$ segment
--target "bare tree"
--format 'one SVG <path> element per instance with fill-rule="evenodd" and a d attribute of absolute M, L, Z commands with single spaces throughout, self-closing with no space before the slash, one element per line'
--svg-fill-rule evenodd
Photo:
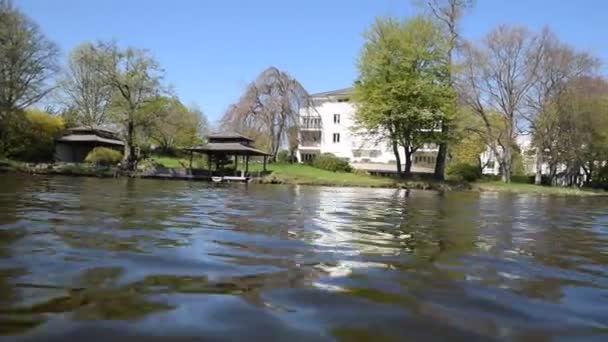
<path fill-rule="evenodd" d="M 0 153 L 2 149 L 7 125 L 3 123 L 9 114 L 15 114 L 38 101 L 50 92 L 52 88 L 47 81 L 57 70 L 57 64 L 58 48 L 54 43 L 48 40 L 40 30 L 38 26 L 12 5 L 11 1 L 5 0 L 0 0 Z"/>
<path fill-rule="evenodd" d="M 145 50 L 133 48 L 120 49 L 116 43 L 106 43 L 100 42 L 94 46 L 94 66 L 101 76 L 104 82 L 112 88 L 113 92 L 110 111 L 111 119 L 122 127 L 125 138 L 124 169 L 133 170 L 137 160 L 135 150 L 135 140 L 136 130 L 151 126 L 157 118 L 158 112 L 146 110 L 147 105 L 156 101 L 162 92 L 161 83 L 164 77 L 164 71 L 160 67 L 157 61 Z"/>
<path fill-rule="evenodd" d="M 446 64 L 448 65 L 446 79 L 450 86 L 454 85 L 452 66 L 454 65 L 454 60 L 457 47 L 458 47 L 460 38 L 458 26 L 466 9 L 470 8 L 474 5 L 474 0 L 428 0 L 427 5 L 431 12 L 434 18 L 438 21 L 445 31 L 446 43 Z M 442 134 L 442 141 L 439 146 L 434 173 L 435 179 L 443 180 L 444 178 L 448 152 L 448 138 L 450 130 L 450 123 L 447 116 L 441 126 Z"/>
<path fill-rule="evenodd" d="M 555 142 L 559 133 L 559 125 L 557 125 L 558 106 L 562 103 L 561 98 L 566 91 L 569 83 L 573 80 L 592 73 L 596 70 L 599 64 L 597 59 L 586 53 L 580 53 L 558 39 L 550 29 L 546 28 L 541 32 L 538 53 L 539 64 L 535 71 L 535 80 L 526 96 L 526 109 L 522 111 L 522 117 L 526 122 L 527 129 L 534 137 L 535 154 L 536 158 L 535 173 L 535 184 L 540 185 L 542 180 L 542 169 L 545 153 L 556 150 Z"/>
<path fill-rule="evenodd" d="M 94 45 L 88 42 L 82 44 L 74 49 L 70 54 L 68 64 L 58 81 L 60 101 L 73 110 L 75 115 L 75 119 L 78 124 L 90 126 L 99 125 L 106 123 L 108 119 L 106 114 L 112 95 L 113 88 L 105 81 L 95 64 L 95 55 L 96 51 Z"/>
<path fill-rule="evenodd" d="M 515 137 L 519 115 L 524 107 L 526 97 L 530 89 L 534 84 L 539 63 L 539 56 L 537 52 L 541 47 L 542 41 L 534 34 L 522 27 L 510 27 L 502 25 L 488 34 L 479 48 L 468 42 L 463 49 L 464 59 L 464 67 L 459 77 L 458 84 L 462 101 L 469 106 L 471 110 L 483 120 L 485 129 L 482 135 L 486 140 L 487 144 L 491 147 L 499 162 L 503 181 L 510 182 L 512 167 L 512 147 Z M 502 129 L 496 129 L 491 117 L 493 113 L 498 114 L 502 125 Z"/>
<path fill-rule="evenodd" d="M 287 73 L 274 67 L 270 67 L 262 72 L 254 81 L 247 86 L 245 92 L 237 102 L 229 107 L 222 119 L 222 127 L 244 133 L 258 132 L 271 138 L 269 149 L 274 159 L 282 145 L 288 146 L 288 134 L 293 127 L 298 127 L 300 109 L 310 105 L 310 98 L 308 93 L 300 83 Z"/>

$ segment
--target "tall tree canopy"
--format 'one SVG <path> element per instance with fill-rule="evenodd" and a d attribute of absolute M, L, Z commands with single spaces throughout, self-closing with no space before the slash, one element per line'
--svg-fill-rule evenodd
<path fill-rule="evenodd" d="M 245 92 L 237 102 L 229 106 L 222 119 L 221 124 L 223 128 L 250 135 L 254 138 L 261 136 L 269 136 L 268 149 L 275 159 L 280 147 L 289 145 L 289 132 L 293 131 L 292 127 L 299 127 L 299 109 L 310 106 L 310 98 L 308 93 L 302 85 L 289 74 L 274 67 L 270 67 L 262 72 L 256 79 L 247 86 Z"/>
<path fill-rule="evenodd" d="M 155 122 L 147 129 L 149 138 L 153 143 L 157 144 L 160 149 L 166 151 L 173 148 L 190 146 L 201 142 L 204 134 L 208 127 L 207 119 L 200 109 L 196 108 L 189 109 L 184 105 L 175 97 L 165 97 L 163 96 L 143 107 L 143 110 L 153 113 L 157 118 Z"/>
<path fill-rule="evenodd" d="M 536 71 L 540 62 L 540 56 L 538 52 L 541 47 L 539 36 L 522 27 L 511 27 L 502 25 L 488 34 L 479 45 L 468 42 L 463 49 L 464 63 L 457 82 L 461 99 L 468 107 L 474 113 L 484 122 L 484 131 L 481 135 L 486 140 L 486 144 L 494 151 L 500 166 L 503 181 L 510 182 L 512 170 L 512 147 L 517 131 L 517 121 L 521 112 L 525 106 L 525 99 L 535 80 Z M 501 129 L 496 130 L 491 118 L 495 114 L 499 114 L 502 124 Z"/>
<path fill-rule="evenodd" d="M 109 115 L 111 120 L 122 127 L 125 138 L 124 168 L 131 170 L 136 166 L 135 139 L 137 131 L 153 125 L 162 113 L 158 111 L 146 110 L 146 106 L 156 101 L 163 92 L 162 83 L 164 76 L 164 70 L 160 68 L 158 62 L 145 50 L 130 47 L 125 49 L 120 48 L 116 43 L 109 43 L 99 42 L 93 47 L 92 58 L 94 69 L 98 72 L 104 83 L 113 89 Z"/>
<path fill-rule="evenodd" d="M 446 74 L 446 81 L 452 88 L 454 84 L 453 69 L 455 56 L 461 41 L 461 37 L 459 31 L 459 25 L 466 9 L 473 7 L 473 0 L 428 0 L 426 3 L 432 15 L 442 29 L 443 35 L 446 40 L 445 61 L 447 65 Z M 450 137 L 450 129 L 451 123 L 455 118 L 456 114 L 453 110 L 446 113 L 441 125 L 442 135 L 439 146 L 434 174 L 435 178 L 439 180 L 444 179 L 448 153 L 448 143 L 453 134 Z M 458 107 L 455 102 L 452 107 L 454 109 Z"/>
<path fill-rule="evenodd" d="M 400 148 L 405 150 L 405 176 L 411 171 L 412 154 L 424 144 L 438 141 L 437 133 L 446 112 L 451 110 L 453 94 L 450 86 L 444 82 L 447 70 L 444 40 L 436 23 L 422 17 L 415 17 L 404 21 L 391 18 L 379 18 L 364 35 L 366 41 L 362 49 L 358 62 L 359 76 L 355 86 L 355 98 L 357 103 L 356 122 L 377 137 L 389 138 L 397 161 L 398 172 L 402 174 Z"/>
<path fill-rule="evenodd" d="M 584 76 L 592 75 L 600 64 L 596 58 L 586 53 L 577 52 L 574 48 L 563 42 L 549 29 L 545 28 L 541 33 L 539 38 L 538 55 L 539 64 L 535 71 L 533 83 L 525 98 L 525 108 L 521 112 L 521 117 L 524 122 L 525 130 L 530 132 L 534 137 L 534 143 L 536 150 L 536 165 L 535 184 L 541 184 L 542 168 L 545 155 L 556 151 L 555 141 L 559 134 L 559 126 L 555 124 L 560 112 L 559 106 L 564 103 L 561 98 L 566 95 L 568 86 L 571 82 Z"/>
<path fill-rule="evenodd" d="M 113 89 L 102 76 L 96 62 L 96 56 L 97 52 L 94 45 L 86 41 L 72 50 L 69 56 L 68 63 L 61 75 L 58 82 L 59 90 L 59 97 L 61 102 L 71 109 L 75 123 L 88 126 L 101 125 L 108 122 L 107 111 L 113 93 Z"/>
<path fill-rule="evenodd" d="M 9 118 L 9 116 L 22 116 L 23 110 L 38 101 L 52 89 L 48 81 L 57 70 L 57 62 L 58 50 L 55 44 L 47 39 L 38 26 L 13 6 L 9 0 L 0 0 L 0 155 L 5 152 L 8 131 L 10 123 L 24 118 Z"/>

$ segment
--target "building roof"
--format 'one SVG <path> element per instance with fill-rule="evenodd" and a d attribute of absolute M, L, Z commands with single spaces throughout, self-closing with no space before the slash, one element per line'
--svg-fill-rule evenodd
<path fill-rule="evenodd" d="M 208 143 L 204 145 L 194 146 L 184 149 L 187 151 L 203 153 L 214 154 L 225 154 L 246 155 L 269 156 L 270 154 L 252 147 L 248 146 L 238 143 Z"/>
<path fill-rule="evenodd" d="M 59 142 L 71 143 L 84 142 L 93 142 L 110 145 L 120 146 L 124 146 L 124 142 L 120 141 L 121 140 L 110 139 L 102 137 L 92 134 L 68 134 L 56 140 Z"/>
<path fill-rule="evenodd" d="M 349 87 L 347 88 L 339 89 L 330 91 L 322 92 L 309 95 L 314 98 L 317 97 L 324 97 L 333 96 L 348 95 L 352 94 L 354 89 L 353 87 Z"/>
<path fill-rule="evenodd" d="M 87 131 L 97 131 L 104 132 L 112 134 L 116 134 L 117 132 L 116 130 L 112 129 L 107 126 L 99 125 L 92 125 L 90 126 L 78 126 L 69 128 L 66 130 L 70 132 Z"/>
<path fill-rule="evenodd" d="M 250 138 L 241 134 L 234 132 L 219 132 L 217 133 L 213 133 L 207 136 L 208 139 L 237 139 L 246 140 L 252 142 L 254 140 Z"/>

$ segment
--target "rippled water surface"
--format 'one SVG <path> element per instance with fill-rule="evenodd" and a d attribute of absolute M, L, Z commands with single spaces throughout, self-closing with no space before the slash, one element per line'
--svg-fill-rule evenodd
<path fill-rule="evenodd" d="M 20 176 L 0 174 L 0 337 L 13 340 L 109 339 L 114 340 L 289 340 L 419 341 L 438 340 L 608 340 L 608 198 L 588 198 L 465 193 L 406 192 L 394 190 L 248 185 L 221 186 L 197 182 Z"/>

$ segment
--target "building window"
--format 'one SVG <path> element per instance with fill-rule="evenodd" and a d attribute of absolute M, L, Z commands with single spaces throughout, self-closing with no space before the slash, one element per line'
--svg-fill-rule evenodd
<path fill-rule="evenodd" d="M 494 161 L 491 161 L 487 162 L 487 168 L 492 169 L 496 168 L 495 167 L 495 163 Z"/>
<path fill-rule="evenodd" d="M 340 134 L 338 133 L 334 133 L 333 136 L 333 143 L 339 143 L 340 141 Z"/>
<path fill-rule="evenodd" d="M 339 124 L 340 122 L 340 114 L 334 114 L 333 116 L 333 120 L 334 124 Z"/>

